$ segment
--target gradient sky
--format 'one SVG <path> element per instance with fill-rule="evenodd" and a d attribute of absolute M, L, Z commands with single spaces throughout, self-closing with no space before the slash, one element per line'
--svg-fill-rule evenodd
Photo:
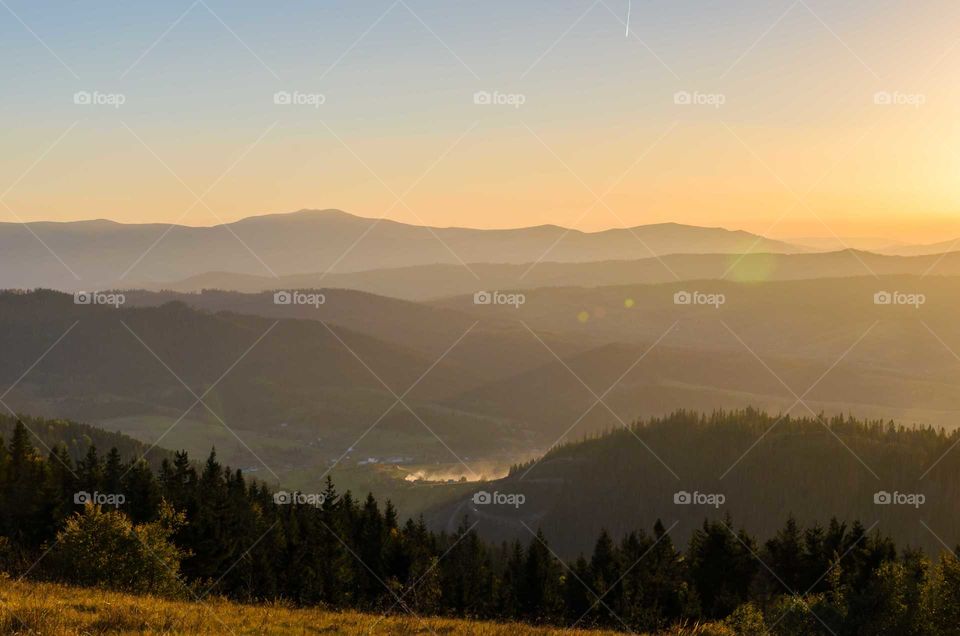
<path fill-rule="evenodd" d="M 207 225 L 257 214 L 334 207 L 365 216 L 444 226 L 508 227 L 553 223 L 589 230 L 667 221 L 741 228 L 773 236 L 883 236 L 898 240 L 937 241 L 960 234 L 960 137 L 956 115 L 960 110 L 960 6 L 953 2 L 785 0 L 741 1 L 633 0 L 626 35 L 627 0 L 517 0 L 287 1 L 60 2 L 5 0 L 0 5 L 0 148 L 0 221 L 93 219 Z M 524 95 L 523 106 L 476 105 L 472 94 L 480 90 Z M 323 94 L 323 106 L 274 104 L 276 91 Z M 123 106 L 74 104 L 76 91 L 124 95 Z M 676 91 L 724 95 L 723 106 L 674 104 Z M 922 105 L 873 103 L 879 90 Z"/>

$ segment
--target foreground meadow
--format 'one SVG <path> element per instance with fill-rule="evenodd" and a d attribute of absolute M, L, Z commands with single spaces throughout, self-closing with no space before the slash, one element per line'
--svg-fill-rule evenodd
<path fill-rule="evenodd" d="M 333 612 L 316 609 L 295 609 L 279 605 L 243 605 L 212 597 L 202 602 L 179 601 L 147 596 L 135 596 L 99 590 L 43 583 L 18 582 L 0 579 L 0 634 L 25 634 L 49 636 L 84 636 L 96 634 L 269 634 L 339 634 L 346 635 L 375 634 L 466 634 L 480 636 L 558 635 L 611 636 L 618 632 L 538 628 L 516 623 L 475 622 L 440 618 L 418 619 L 408 615 L 387 617 L 351 612 Z M 675 632 L 679 636 L 688 636 L 732 633 L 700 628 Z"/>

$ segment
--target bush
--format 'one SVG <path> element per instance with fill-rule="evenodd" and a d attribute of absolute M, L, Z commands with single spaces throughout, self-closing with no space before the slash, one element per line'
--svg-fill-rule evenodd
<path fill-rule="evenodd" d="M 730 628 L 740 636 L 762 636 L 768 633 L 763 613 L 752 603 L 746 603 L 741 605 L 728 617 L 724 620 L 724 624 Z"/>
<path fill-rule="evenodd" d="M 822 603 L 822 598 L 819 594 L 801 598 L 784 595 L 776 601 L 768 615 L 774 622 L 772 632 L 778 636 L 811 636 L 815 634 L 827 634 L 826 630 L 813 613 L 817 611 L 815 607 Z"/>
<path fill-rule="evenodd" d="M 98 506 L 88 503 L 83 510 L 68 519 L 64 528 L 58 535 L 50 553 L 50 567 L 60 580 L 69 583 L 107 588 L 128 592 L 174 595 L 184 588 L 178 576 L 181 559 L 186 555 L 170 541 L 171 534 L 184 522 L 184 517 L 165 504 L 161 508 L 160 520 L 135 526 L 126 515 L 117 511 L 104 511 Z"/>

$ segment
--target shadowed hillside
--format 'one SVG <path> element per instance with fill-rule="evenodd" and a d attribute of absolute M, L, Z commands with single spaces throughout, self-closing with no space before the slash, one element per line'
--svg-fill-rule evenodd
<path fill-rule="evenodd" d="M 494 539 L 520 537 L 527 533 L 522 524 L 542 527 L 562 554 L 573 555 L 590 548 L 589 538 L 605 528 L 615 537 L 635 527 L 648 527 L 660 518 L 668 525 L 677 522 L 675 533 L 679 541 L 691 535 L 705 517 L 721 519 L 727 514 L 750 532 L 766 536 L 775 532 L 786 516 L 793 515 L 804 525 L 832 517 L 858 518 L 905 545 L 919 546 L 933 553 L 960 542 L 960 515 L 953 503 L 960 492 L 960 454 L 953 448 L 960 439 L 960 432 L 949 435 L 929 429 L 908 429 L 881 421 L 867 422 L 850 418 L 780 417 L 750 410 L 709 415 L 682 412 L 555 448 L 542 458 L 516 467 L 507 478 L 479 486 L 478 490 L 524 494 L 523 506 L 478 505 L 469 497 L 433 512 L 431 518 L 438 527 L 447 527 L 465 514 L 478 521 L 481 534 Z M 924 495 L 922 505 L 876 505 L 873 496 L 879 491 Z M 704 502 L 678 506 L 673 497 L 680 492 L 724 495 L 724 500 L 719 506 Z"/>

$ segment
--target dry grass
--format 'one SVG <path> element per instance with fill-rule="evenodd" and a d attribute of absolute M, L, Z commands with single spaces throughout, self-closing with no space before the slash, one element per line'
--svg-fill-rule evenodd
<path fill-rule="evenodd" d="M 382 616 L 349 612 L 333 612 L 314 609 L 294 609 L 280 605 L 246 605 L 210 598 L 202 604 L 43 583 L 15 582 L 0 577 L 0 634 L 25 634 L 51 636 L 84 636 L 102 634 L 216 634 L 267 634 L 271 635 L 302 634 L 358 635 L 466 634 L 480 636 L 558 635 L 562 633 L 584 636 L 612 636 L 615 632 L 550 629 L 524 625 L 428 618 L 422 620 L 409 616 Z M 704 627 L 674 632 L 678 636 L 710 635 L 718 633 Z"/>
<path fill-rule="evenodd" d="M 131 595 L 94 589 L 72 587 L 47 583 L 15 582 L 0 575 L 0 635 L 85 636 L 108 634 L 174 635 L 183 634 L 224 635 L 292 635 L 296 634 L 361 635 L 467 634 L 473 636 L 558 636 L 562 634 L 577 636 L 613 636 L 622 632 L 538 628 L 522 624 L 466 621 L 441 618 L 417 618 L 409 615 L 384 617 L 380 615 L 293 608 L 278 604 L 247 605 L 230 602 L 220 598 L 210 598 L 201 603 Z M 698 625 L 687 628 L 678 628 L 660 636 L 732 636 L 733 632 L 716 625 Z"/>

